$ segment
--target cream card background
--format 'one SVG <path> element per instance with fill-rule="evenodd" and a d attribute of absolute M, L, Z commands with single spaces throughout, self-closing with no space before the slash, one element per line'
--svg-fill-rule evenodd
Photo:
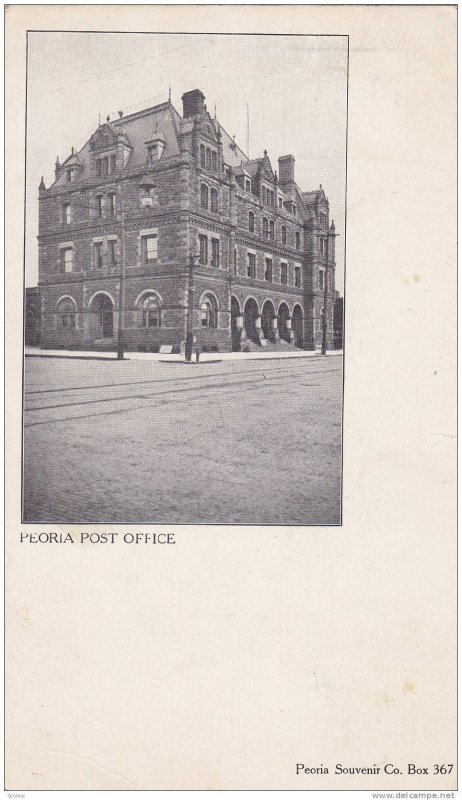
<path fill-rule="evenodd" d="M 334 765 L 414 764 L 456 763 L 455 655 L 456 548 L 455 511 L 456 167 L 456 8 L 447 6 L 379 7 L 9 6 L 6 13 L 7 202 L 6 255 L 7 327 L 6 367 L 7 371 L 7 789 L 141 789 L 178 788 L 247 789 L 455 788 L 456 778 L 334 776 Z M 20 525 L 21 385 L 25 66 L 25 29 L 102 29 L 161 30 L 339 33 L 350 35 L 348 162 L 343 527 L 335 528 L 175 527 L 177 545 L 151 548 L 29 547 L 19 544 L 19 532 L 39 527 Z M 295 776 L 295 763 L 330 766 L 330 775 Z"/>

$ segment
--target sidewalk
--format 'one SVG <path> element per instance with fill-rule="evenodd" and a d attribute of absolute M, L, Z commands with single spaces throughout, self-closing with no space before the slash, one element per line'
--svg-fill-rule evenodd
<path fill-rule="evenodd" d="M 244 360 L 303 358 L 321 357 L 320 351 L 294 350 L 296 351 L 242 352 L 212 352 L 200 354 L 200 363 L 233 360 L 237 361 Z M 117 360 L 117 352 L 92 351 L 43 350 L 39 348 L 25 347 L 25 357 L 49 358 L 53 357 L 60 358 L 88 359 L 97 360 Z M 125 352 L 125 360 L 141 360 L 167 362 L 185 362 L 184 355 L 177 354 L 132 352 Z M 343 350 L 333 350 L 326 352 L 328 356 L 336 355 L 343 356 Z M 195 354 L 193 354 L 192 363 L 195 363 Z"/>

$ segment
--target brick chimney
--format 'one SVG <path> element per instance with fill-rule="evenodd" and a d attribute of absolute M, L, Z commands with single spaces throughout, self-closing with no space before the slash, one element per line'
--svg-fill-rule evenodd
<path fill-rule="evenodd" d="M 204 105 L 205 95 L 198 89 L 184 93 L 182 97 L 183 107 L 183 118 L 191 117 L 197 114 L 202 114 L 204 111 Z"/>
<path fill-rule="evenodd" d="M 280 184 L 285 184 L 294 182 L 294 169 L 295 159 L 293 155 L 287 155 L 278 158 L 279 170 L 279 180 Z"/>

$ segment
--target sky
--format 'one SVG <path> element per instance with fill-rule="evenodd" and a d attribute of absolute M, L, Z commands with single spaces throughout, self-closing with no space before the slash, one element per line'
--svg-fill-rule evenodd
<path fill-rule="evenodd" d="M 259 35 L 92 33 L 28 32 L 26 219 L 26 286 L 37 284 L 38 187 L 42 174 L 47 188 L 53 181 L 56 156 L 63 162 L 74 146 L 79 151 L 107 114 L 114 120 L 121 109 L 125 115 L 167 100 L 170 86 L 173 105 L 182 114 L 182 93 L 199 87 L 205 95 L 208 109 L 230 135 L 235 135 L 240 148 L 247 152 L 247 104 L 250 118 L 250 158 L 261 157 L 266 148 L 274 170 L 279 156 L 291 153 L 295 158 L 295 179 L 302 191 L 317 189 L 321 183 L 330 203 L 330 217 L 336 224 L 336 286 L 343 294 L 347 88 L 347 38 L 338 36 L 277 36 Z"/>

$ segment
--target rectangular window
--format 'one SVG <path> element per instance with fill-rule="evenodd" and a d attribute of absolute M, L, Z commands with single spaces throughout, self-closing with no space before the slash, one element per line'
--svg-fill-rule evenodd
<path fill-rule="evenodd" d="M 251 181 L 247 179 L 246 178 L 245 184 L 245 188 L 247 192 L 251 192 Z"/>
<path fill-rule="evenodd" d="M 145 258 L 146 262 L 152 262 L 157 260 L 158 253 L 158 249 L 157 244 L 158 239 L 156 235 L 144 236 L 145 250 Z"/>
<path fill-rule="evenodd" d="M 62 272 L 69 273 L 73 271 L 74 261 L 74 252 L 73 248 L 65 248 L 61 250 Z"/>
<path fill-rule="evenodd" d="M 113 267 L 117 265 L 117 244 L 116 240 L 108 240 L 108 253 L 109 265 Z"/>
<path fill-rule="evenodd" d="M 273 264 L 272 259 L 266 257 L 265 262 L 265 281 L 270 282 L 272 282 L 273 270 Z"/>
<path fill-rule="evenodd" d="M 256 255 L 251 253 L 248 253 L 247 276 L 251 278 L 255 278 L 256 274 Z"/>
<path fill-rule="evenodd" d="M 204 145 L 200 145 L 200 162 L 202 167 L 205 167 L 206 165 L 205 147 Z"/>
<path fill-rule="evenodd" d="M 215 239 L 211 240 L 212 247 L 212 251 L 211 266 L 218 268 L 219 266 L 219 240 Z"/>
<path fill-rule="evenodd" d="M 108 211 L 110 215 L 114 216 L 116 212 L 116 208 L 115 199 L 116 198 L 115 194 L 109 194 L 108 197 Z"/>
<path fill-rule="evenodd" d="M 211 169 L 211 151 L 208 147 L 206 150 L 206 161 L 207 169 Z"/>
<path fill-rule="evenodd" d="M 320 240 L 320 250 L 321 254 L 325 254 L 327 251 L 327 244 L 325 239 L 321 237 Z"/>
<path fill-rule="evenodd" d="M 287 285 L 288 279 L 288 272 L 287 263 L 281 263 L 281 284 L 286 285 Z"/>
<path fill-rule="evenodd" d="M 115 154 L 110 156 L 110 173 L 114 173 L 116 170 L 116 158 Z"/>
<path fill-rule="evenodd" d="M 318 277 L 318 285 L 320 290 L 323 290 L 324 288 L 324 270 L 319 270 Z"/>
<path fill-rule="evenodd" d="M 67 224 L 71 224 L 71 205 L 69 204 L 64 204 L 63 207 L 63 222 Z"/>
<path fill-rule="evenodd" d="M 217 170 L 217 153 L 214 151 L 212 151 L 212 168 L 213 170 Z"/>
<path fill-rule="evenodd" d="M 275 227 L 274 222 L 272 219 L 270 222 L 270 239 L 273 240 L 274 240 L 275 232 Z"/>
<path fill-rule="evenodd" d="M 233 262 L 233 274 L 236 275 L 237 275 L 237 248 L 234 249 Z"/>
<path fill-rule="evenodd" d="M 96 212 L 98 217 L 102 218 L 103 216 L 103 210 L 104 206 L 103 205 L 103 197 L 98 195 L 95 199 L 96 205 Z"/>
<path fill-rule="evenodd" d="M 296 266 L 294 272 L 294 284 L 296 288 L 300 288 L 301 286 L 301 270 L 299 266 Z"/>
<path fill-rule="evenodd" d="M 102 242 L 95 242 L 94 245 L 94 262 L 95 268 L 103 268 Z"/>
<path fill-rule="evenodd" d="M 203 235 L 199 235 L 199 241 L 200 249 L 199 260 L 200 264 L 206 265 L 208 262 L 208 241 L 207 236 Z"/>
<path fill-rule="evenodd" d="M 279 208 L 282 209 L 282 201 L 283 203 L 281 196 L 278 201 Z"/>

